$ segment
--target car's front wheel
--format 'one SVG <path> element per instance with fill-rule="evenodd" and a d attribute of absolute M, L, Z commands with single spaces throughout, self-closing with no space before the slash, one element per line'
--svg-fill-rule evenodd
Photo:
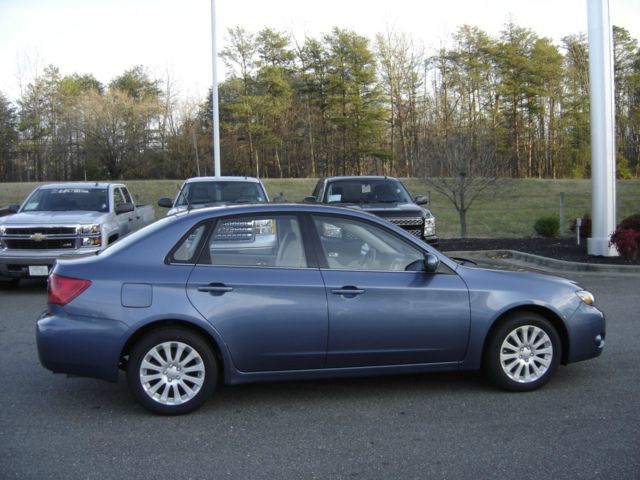
<path fill-rule="evenodd" d="M 136 343 L 131 352 L 127 369 L 127 379 L 130 390 L 138 402 L 152 412 L 165 415 L 175 415 L 188 413 L 198 408 L 209 398 L 216 386 L 218 371 L 215 355 L 207 342 L 199 335 L 189 330 L 181 328 L 162 328 L 149 333 Z"/>
<path fill-rule="evenodd" d="M 520 312 L 510 317 L 498 327 L 489 340 L 484 363 L 485 370 L 490 380 L 498 386 L 511 391 L 529 391 L 540 387 L 549 381 L 554 374 L 558 366 L 561 353 L 561 346 L 558 334 L 553 326 L 546 318 L 531 312 Z"/>

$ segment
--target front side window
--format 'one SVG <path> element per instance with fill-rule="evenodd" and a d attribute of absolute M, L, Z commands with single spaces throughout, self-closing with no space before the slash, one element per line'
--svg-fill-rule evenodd
<path fill-rule="evenodd" d="M 297 217 L 286 215 L 246 216 L 221 219 L 217 223 L 213 232 L 210 237 L 208 246 L 202 256 L 200 263 L 221 266 L 251 266 L 293 268 L 306 268 L 307 264 L 299 223 Z"/>
<path fill-rule="evenodd" d="M 114 188 L 114 207 L 116 208 L 125 203 L 125 199 L 120 189 L 121 188 Z"/>
<path fill-rule="evenodd" d="M 393 271 L 408 271 L 415 262 L 424 260 L 424 252 L 382 228 L 367 222 L 339 217 L 321 216 L 315 216 L 314 221 L 328 267 L 332 269 Z"/>

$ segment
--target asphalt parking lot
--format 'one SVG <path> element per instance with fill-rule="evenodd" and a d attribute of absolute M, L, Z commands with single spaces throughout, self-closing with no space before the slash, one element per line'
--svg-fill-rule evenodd
<path fill-rule="evenodd" d="M 537 392 L 514 394 L 495 390 L 477 373 L 421 375 L 220 387 L 212 399 L 193 415 L 170 418 L 154 416 L 141 409 L 128 394 L 123 376 L 118 384 L 52 374 L 39 365 L 35 343 L 35 320 L 45 307 L 46 295 L 43 283 L 27 282 L 16 291 L 0 291 L 0 358 L 4 379 L 0 394 L 0 478 L 5 479 L 191 479 L 433 479 L 545 478 L 564 479 L 640 479 L 640 385 L 638 374 L 640 359 L 639 275 L 567 274 L 595 293 L 598 305 L 607 315 L 607 346 L 601 358 L 560 368 L 552 382 Z"/>

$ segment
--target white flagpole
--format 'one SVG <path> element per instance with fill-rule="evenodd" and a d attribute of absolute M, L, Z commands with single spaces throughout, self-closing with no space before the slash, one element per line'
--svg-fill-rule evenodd
<path fill-rule="evenodd" d="M 217 77 L 217 63 L 216 24 L 216 19 L 215 0 L 211 0 L 211 26 L 212 48 L 212 75 L 213 79 L 212 84 L 212 140 L 214 167 L 214 174 L 216 177 L 221 175 L 220 169 L 219 126 L 218 84 Z"/>
<path fill-rule="evenodd" d="M 609 12 L 609 0 L 587 0 L 588 12 L 589 65 L 592 169 L 592 236 L 588 240 L 588 255 L 605 256 L 618 256 L 615 248 L 609 245 L 609 238 L 616 226 L 616 184 L 614 80 L 613 49 L 612 29 Z"/>

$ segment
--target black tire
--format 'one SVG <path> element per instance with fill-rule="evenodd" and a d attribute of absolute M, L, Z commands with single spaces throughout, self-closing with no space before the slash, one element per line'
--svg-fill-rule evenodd
<path fill-rule="evenodd" d="M 547 383 L 552 377 L 557 369 L 561 355 L 561 343 L 557 331 L 547 319 L 533 312 L 519 312 L 512 315 L 493 332 L 488 340 L 483 366 L 488 379 L 499 387 L 511 391 L 528 391 L 537 389 Z"/>
<path fill-rule="evenodd" d="M 218 365 L 211 347 L 201 336 L 187 329 L 170 327 L 154 330 L 147 334 L 135 344 L 131 352 L 127 369 L 127 381 L 131 393 L 142 406 L 155 413 L 163 415 L 177 415 L 189 413 L 200 407 L 211 395 L 215 389 L 218 377 Z M 141 378 L 143 373 L 150 377 L 146 381 Z M 151 367 L 142 367 L 146 356 L 148 361 L 144 364 Z"/>

